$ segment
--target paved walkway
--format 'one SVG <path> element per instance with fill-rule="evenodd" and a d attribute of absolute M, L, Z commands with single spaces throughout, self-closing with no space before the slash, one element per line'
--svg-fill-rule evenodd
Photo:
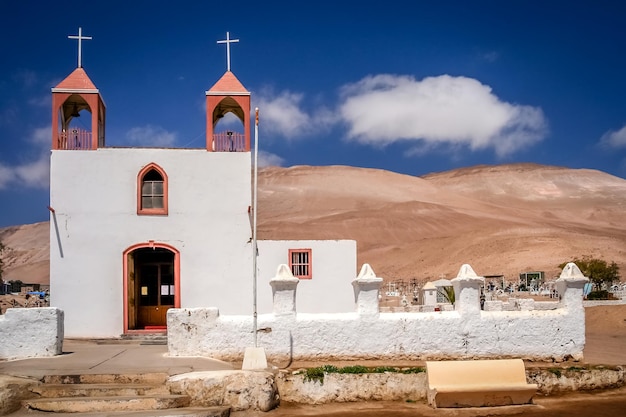
<path fill-rule="evenodd" d="M 80 340 L 71 340 L 65 339 L 63 346 L 63 355 L 46 358 L 38 358 L 9 361 L 0 361 L 0 375 L 7 375 L 38 378 L 48 375 L 147 373 L 165 373 L 172 375 L 197 371 L 224 370 L 234 369 L 232 364 L 217 360 L 203 357 L 168 357 L 167 345 L 142 345 L 137 342 Z"/>

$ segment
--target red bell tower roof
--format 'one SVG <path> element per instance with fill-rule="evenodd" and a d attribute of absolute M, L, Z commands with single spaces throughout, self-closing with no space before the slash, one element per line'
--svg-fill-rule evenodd
<path fill-rule="evenodd" d="M 55 87 L 53 89 L 53 93 L 56 90 L 90 90 L 93 92 L 98 92 L 98 90 L 94 84 L 88 76 L 83 68 L 77 68 L 69 75 Z"/>
<path fill-rule="evenodd" d="M 237 78 L 231 71 L 227 71 L 207 92 L 207 94 L 214 93 L 223 94 L 227 93 L 236 94 L 250 94 L 242 84 Z"/>

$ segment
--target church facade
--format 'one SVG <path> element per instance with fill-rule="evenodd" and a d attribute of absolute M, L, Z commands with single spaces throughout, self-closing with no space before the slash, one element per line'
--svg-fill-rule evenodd
<path fill-rule="evenodd" d="M 229 69 L 206 93 L 206 147 L 199 149 L 146 148 L 115 148 L 106 146 L 106 109 L 102 96 L 78 61 L 80 66 L 52 90 L 52 133 L 50 185 L 50 261 L 51 305 L 65 311 L 65 337 L 118 337 L 124 334 L 167 331 L 166 312 L 172 308 L 218 307 L 221 313 L 232 315 L 251 315 L 253 311 L 253 293 L 252 196 L 252 171 L 250 93 Z M 272 293 L 269 283 L 280 263 L 289 265 L 294 275 L 302 280 L 297 302 L 301 312 L 346 312 L 354 310 L 354 296 L 349 284 L 356 276 L 356 242 L 349 240 L 327 241 L 262 241 L 258 242 L 257 274 L 258 313 L 272 312 Z M 241 120 L 242 132 L 219 131 L 219 123 L 228 112 Z M 91 130 L 78 128 L 72 121 L 78 117 L 90 117 Z"/>

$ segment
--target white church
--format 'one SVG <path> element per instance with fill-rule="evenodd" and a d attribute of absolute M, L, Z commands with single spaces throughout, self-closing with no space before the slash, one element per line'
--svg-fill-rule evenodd
<path fill-rule="evenodd" d="M 163 333 L 167 331 L 166 311 L 171 308 L 217 307 L 221 313 L 229 315 L 253 315 L 254 266 L 252 238 L 253 180 L 251 139 L 251 94 L 230 70 L 230 43 L 237 40 L 218 41 L 227 45 L 228 70 L 206 92 L 206 145 L 199 149 L 106 147 L 106 107 L 101 93 L 81 65 L 81 41 L 87 39 L 79 29 L 79 35 L 69 37 L 79 42 L 78 67 L 52 90 L 52 136 L 50 178 L 50 265 L 51 305 L 65 312 L 65 338 L 110 338 L 143 333 Z M 337 313 L 354 311 L 354 294 L 350 282 L 357 276 L 356 242 L 351 240 L 325 241 L 260 241 L 258 245 L 257 270 L 258 313 L 270 313 L 272 309 L 272 291 L 269 283 L 280 264 L 286 264 L 300 281 L 297 301 L 298 311 L 306 313 Z M 240 133 L 219 123 L 231 112 L 241 123 Z M 77 126 L 76 117 L 90 120 L 91 131 Z"/>

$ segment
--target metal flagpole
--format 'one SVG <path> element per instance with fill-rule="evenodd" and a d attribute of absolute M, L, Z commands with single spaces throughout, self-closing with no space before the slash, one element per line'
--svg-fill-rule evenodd
<path fill-rule="evenodd" d="M 258 251 L 257 242 L 257 198 L 258 176 L 258 136 L 259 114 L 258 106 L 255 110 L 255 136 L 254 159 L 254 184 L 253 191 L 254 189 L 253 202 L 253 237 L 252 241 L 253 251 L 253 318 L 254 348 L 258 347 L 257 318 L 257 273 L 258 275 L 257 266 Z"/>

